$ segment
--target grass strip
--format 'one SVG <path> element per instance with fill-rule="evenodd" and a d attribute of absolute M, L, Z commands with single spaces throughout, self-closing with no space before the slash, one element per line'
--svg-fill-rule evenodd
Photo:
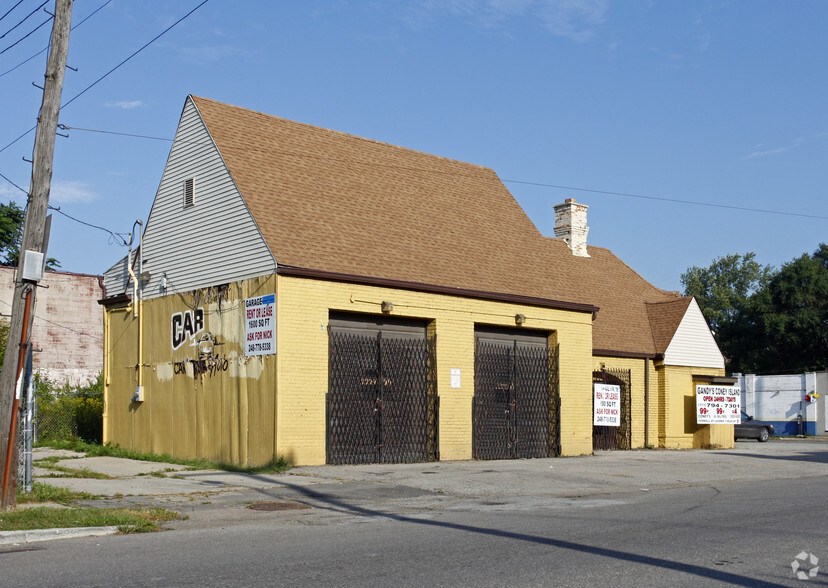
<path fill-rule="evenodd" d="M 145 532 L 160 530 L 158 523 L 177 519 L 180 516 L 176 512 L 161 508 L 141 509 L 133 509 L 113 508 L 109 509 L 87 508 L 34 507 L 0 512 L 0 531 L 7 531 L 83 527 L 118 526 L 121 531 L 126 533 Z"/>
<path fill-rule="evenodd" d="M 192 470 L 211 469 L 250 474 L 269 473 L 281 473 L 290 470 L 290 466 L 282 457 L 262 466 L 242 466 L 235 464 L 211 461 L 204 459 L 182 459 L 173 457 L 167 454 L 146 453 L 122 448 L 120 446 L 107 443 L 103 445 L 88 443 L 81 440 L 67 440 L 65 441 L 50 441 L 48 446 L 57 449 L 62 449 L 82 452 L 91 457 L 106 456 L 144 461 L 168 463 L 186 466 Z"/>
<path fill-rule="evenodd" d="M 93 500 L 99 498 L 98 496 L 85 492 L 76 491 L 39 482 L 33 482 L 32 489 L 30 493 L 17 492 L 17 500 L 18 504 L 36 503 L 50 502 L 65 505 L 70 505 L 76 500 Z"/>

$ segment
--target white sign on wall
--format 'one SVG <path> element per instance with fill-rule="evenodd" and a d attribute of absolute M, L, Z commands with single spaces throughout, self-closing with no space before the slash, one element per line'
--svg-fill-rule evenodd
<path fill-rule="evenodd" d="M 736 386 L 716 386 L 696 385 L 697 424 L 739 424 L 741 419 L 741 389 Z"/>
<path fill-rule="evenodd" d="M 621 390 L 619 385 L 613 385 L 594 383 L 594 415 L 593 424 L 599 426 L 620 426 Z"/>
<path fill-rule="evenodd" d="M 451 384 L 451 388 L 461 388 L 461 370 L 458 368 L 451 368 L 450 373 L 451 378 L 450 380 Z"/>
<path fill-rule="evenodd" d="M 276 350 L 275 327 L 275 294 L 246 299 L 244 308 L 245 314 L 245 356 L 275 354 Z"/>

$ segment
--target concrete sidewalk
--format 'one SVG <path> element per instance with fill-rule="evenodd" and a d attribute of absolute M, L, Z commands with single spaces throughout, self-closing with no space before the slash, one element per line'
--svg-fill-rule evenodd
<path fill-rule="evenodd" d="M 720 482 L 804 478 L 828 475 L 828 442 L 812 438 L 769 442 L 739 441 L 731 450 L 646 450 L 599 452 L 592 456 L 522 460 L 449 462 L 297 467 L 283 474 L 243 474 L 217 470 L 191 471 L 180 465 L 105 457 L 90 457 L 62 450 L 37 449 L 35 460 L 54 455 L 61 457 L 58 466 L 106 474 L 107 479 L 58 477 L 43 477 L 54 473 L 38 468 L 34 478 L 49 484 L 109 498 L 104 504 L 128 499 L 133 504 L 165 502 L 195 510 L 196 496 L 213 497 L 203 503 L 208 504 L 223 497 L 237 505 L 247 505 L 263 497 L 295 500 L 309 506 L 325 503 L 355 504 L 365 500 L 395 508 L 394 500 L 444 503 L 494 500 L 541 504 L 550 500 L 579 498 L 696 485 L 712 485 Z M 41 532 L 0 532 L 0 544 L 28 542 L 77 535 L 83 530 L 48 530 Z M 90 529 L 88 535 L 98 535 L 117 530 Z"/>

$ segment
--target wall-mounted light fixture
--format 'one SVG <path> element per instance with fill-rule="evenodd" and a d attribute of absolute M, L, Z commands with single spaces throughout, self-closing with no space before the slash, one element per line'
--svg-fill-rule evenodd
<path fill-rule="evenodd" d="M 140 273 L 139 277 L 142 287 L 148 283 L 149 283 L 152 277 L 151 273 L 149 271 L 145 271 L 141 273 Z"/>
<path fill-rule="evenodd" d="M 381 305 L 381 309 L 383 313 L 388 313 L 392 312 L 394 308 L 394 304 L 392 302 L 388 301 L 382 301 Z"/>
<path fill-rule="evenodd" d="M 159 286 L 159 287 L 161 291 L 166 291 L 167 287 L 167 276 L 165 272 L 162 276 Z"/>
<path fill-rule="evenodd" d="M 522 325 L 526 322 L 526 318 L 524 314 L 516 314 L 515 317 L 515 324 L 518 325 Z"/>

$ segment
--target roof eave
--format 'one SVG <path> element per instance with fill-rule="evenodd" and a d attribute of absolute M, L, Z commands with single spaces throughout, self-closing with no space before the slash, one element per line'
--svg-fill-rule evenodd
<path fill-rule="evenodd" d="M 314 269 L 279 265 L 276 273 L 280 275 L 376 286 L 396 288 L 431 293 L 444 294 L 534 306 L 594 314 L 600 309 L 596 305 L 563 301 L 506 293 L 492 292 L 407 281 L 367 276 L 362 276 Z"/>

